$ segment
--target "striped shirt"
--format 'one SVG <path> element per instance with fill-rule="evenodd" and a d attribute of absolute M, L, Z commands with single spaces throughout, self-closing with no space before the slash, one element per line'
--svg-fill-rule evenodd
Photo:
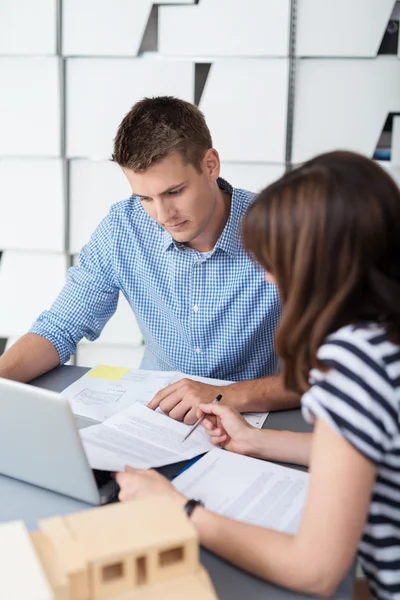
<path fill-rule="evenodd" d="M 318 356 L 330 369 L 325 373 L 312 369 L 310 376 L 311 389 L 302 397 L 303 414 L 310 422 L 316 417 L 322 419 L 362 454 L 376 465 L 377 473 L 367 519 L 358 551 L 358 555 L 373 596 L 383 600 L 400 600 L 400 425 L 399 421 L 400 405 L 400 347 L 388 341 L 384 330 L 373 323 L 360 326 L 346 326 L 329 336 L 319 350 Z"/>
<path fill-rule="evenodd" d="M 30 331 L 48 339 L 58 350 L 61 365 L 75 352 L 77 343 L 84 337 L 95 341 L 116 309 L 120 291 L 124 294 L 134 312 L 145 342 L 145 352 L 141 367 L 147 369 L 180 371 L 189 374 L 237 381 L 271 375 L 278 369 L 274 346 L 274 337 L 281 310 L 276 285 L 266 282 L 262 271 L 247 255 L 242 245 L 240 233 L 241 219 L 255 196 L 251 192 L 233 188 L 224 180 L 218 179 L 219 187 L 232 195 L 231 208 L 227 223 L 212 252 L 201 254 L 183 244 L 176 243 L 168 233 L 146 213 L 137 196 L 115 204 L 80 253 L 79 266 L 70 268 L 66 285 L 50 310 L 43 312 Z"/>

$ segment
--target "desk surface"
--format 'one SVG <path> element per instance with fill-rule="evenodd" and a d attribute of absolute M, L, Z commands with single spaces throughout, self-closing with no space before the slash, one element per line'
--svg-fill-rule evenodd
<path fill-rule="evenodd" d="M 0 522 L 12 520 L 24 520 L 29 530 L 35 530 L 39 519 L 76 512 L 90 508 L 88 504 L 0 475 Z M 312 597 L 284 590 L 260 580 L 234 567 L 208 552 L 201 549 L 201 562 L 209 572 L 220 600 L 295 600 Z M 41 387 L 60 392 L 88 370 L 81 367 L 73 367 L 63 366 L 37 379 L 33 384 Z M 293 410 L 276 413 L 271 413 L 265 423 L 265 428 L 274 430 L 288 429 L 299 431 L 310 431 L 309 427 L 303 420 L 299 410 Z M 352 571 L 343 582 L 334 598 L 338 600 L 351 600 L 354 572 Z"/>

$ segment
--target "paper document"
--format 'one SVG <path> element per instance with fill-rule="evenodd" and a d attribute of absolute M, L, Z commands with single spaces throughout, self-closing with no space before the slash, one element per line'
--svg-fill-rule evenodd
<path fill-rule="evenodd" d="M 80 431 L 81 437 L 90 466 L 94 468 L 115 471 L 121 471 L 128 465 L 138 468 L 146 468 L 162 466 L 193 458 L 210 450 L 213 446 L 204 432 L 200 427 L 183 443 L 183 439 L 189 430 L 189 426 L 169 418 L 161 413 L 156 412 L 137 403 L 101 424 L 88 427 Z"/>
<path fill-rule="evenodd" d="M 63 391 L 62 395 L 67 397 L 74 414 L 102 422 L 114 415 L 136 403 L 147 405 L 157 392 L 170 384 L 176 376 L 176 372 L 160 371 L 152 371 L 129 369 L 123 369 L 124 375 L 120 375 L 121 369 L 101 365 L 88 372 Z M 110 379 L 103 378 L 106 373 Z M 116 378 L 119 373 L 120 377 Z"/>
<path fill-rule="evenodd" d="M 295 533 L 299 526 L 306 498 L 309 477 L 307 473 L 273 464 L 265 461 L 243 456 L 220 449 L 215 448 L 208 453 L 173 481 L 174 486 L 187 497 L 201 499 L 207 508 L 222 515 L 241 521 L 290 533 Z"/>
<path fill-rule="evenodd" d="M 102 422 L 123 410 L 137 403 L 146 406 L 153 398 L 157 392 L 171 384 L 185 378 L 216 386 L 226 386 L 233 382 L 223 380 L 187 375 L 177 371 L 152 371 L 136 369 L 128 369 L 99 365 L 91 370 L 69 386 L 61 394 L 68 398 L 74 414 Z M 243 416 L 254 427 L 261 428 L 266 418 L 269 413 L 247 413 Z"/>

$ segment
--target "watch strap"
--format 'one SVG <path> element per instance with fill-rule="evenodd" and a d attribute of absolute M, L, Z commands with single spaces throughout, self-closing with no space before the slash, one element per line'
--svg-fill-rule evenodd
<path fill-rule="evenodd" d="M 184 504 L 184 509 L 187 516 L 190 518 L 196 506 L 203 506 L 204 508 L 204 504 L 201 500 L 195 499 L 189 499 L 185 505 Z"/>

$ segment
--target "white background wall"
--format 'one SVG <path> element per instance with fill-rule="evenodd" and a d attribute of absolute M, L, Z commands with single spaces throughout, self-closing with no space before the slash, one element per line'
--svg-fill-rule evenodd
<path fill-rule="evenodd" d="M 24 333 L 39 312 L 50 305 L 64 281 L 67 268 L 111 204 L 130 195 L 129 187 L 118 167 L 108 162 L 116 129 L 124 114 L 144 95 L 172 94 L 198 103 L 205 115 L 223 162 L 222 175 L 235 185 L 257 191 L 284 172 L 289 164 L 301 162 L 318 152 L 345 147 L 373 156 L 389 113 L 400 113 L 400 55 L 377 55 L 396 4 L 393 0 L 199 0 L 83 0 L 0 0 L 0 252 L 0 338 L 6 338 L 8 344 Z M 119 308 L 97 342 L 80 344 L 76 363 L 89 366 L 101 362 L 130 366 L 138 365 L 142 350 L 140 333 L 127 303 L 121 298 Z M 392 159 L 384 164 L 400 179 L 400 120 L 396 119 Z M 296 31 L 295 58 L 289 53 L 291 35 Z"/>

